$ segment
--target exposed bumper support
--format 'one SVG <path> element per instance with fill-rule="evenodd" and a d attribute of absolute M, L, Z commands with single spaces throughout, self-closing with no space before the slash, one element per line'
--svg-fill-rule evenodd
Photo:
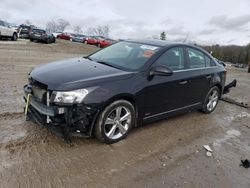
<path fill-rule="evenodd" d="M 235 87 L 236 87 L 237 83 L 237 81 L 235 78 L 233 81 L 224 87 L 223 94 L 226 94 L 230 92 L 230 88 Z"/>

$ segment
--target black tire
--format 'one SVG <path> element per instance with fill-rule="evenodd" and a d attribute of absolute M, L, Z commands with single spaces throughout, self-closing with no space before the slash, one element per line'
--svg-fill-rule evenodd
<path fill-rule="evenodd" d="M 206 114 L 212 113 L 216 108 L 218 104 L 218 102 L 220 98 L 221 93 L 218 87 L 216 86 L 215 86 L 211 88 L 208 93 L 203 103 L 203 107 L 202 107 L 201 111 Z M 209 106 L 208 104 L 210 101 L 211 96 L 212 98 L 211 94 L 212 96 L 213 92 L 217 93 L 217 99 L 213 102 L 214 104 L 211 108 L 207 107 Z"/>
<path fill-rule="evenodd" d="M 14 33 L 11 40 L 13 41 L 17 41 L 17 35 L 18 34 Z"/>
<path fill-rule="evenodd" d="M 115 101 L 106 107 L 100 114 L 95 124 L 95 127 L 94 132 L 95 136 L 99 141 L 104 142 L 108 144 L 112 144 L 117 142 L 125 138 L 128 134 L 134 125 L 136 120 L 136 116 L 134 106 L 129 102 L 125 100 L 118 100 L 116 101 Z M 126 132 L 122 133 L 118 133 L 118 135 L 122 135 L 120 137 L 111 139 L 111 138 L 107 136 L 107 126 L 109 126 L 109 125 L 105 123 L 108 120 L 106 119 L 112 115 L 112 113 L 116 113 L 116 111 L 115 110 L 119 108 L 124 108 L 123 111 L 125 110 L 125 109 L 129 111 L 131 119 L 130 120 L 128 124 L 126 121 L 127 128 Z M 113 132 L 120 132 L 120 128 L 116 127 L 114 131 Z M 110 128 L 109 132 L 112 132 L 110 131 L 114 127 Z M 122 112 L 119 114 L 122 115 Z M 115 125 L 110 125 L 110 126 L 114 126 Z"/>
<path fill-rule="evenodd" d="M 30 38 L 30 42 L 33 42 L 33 39 Z"/>

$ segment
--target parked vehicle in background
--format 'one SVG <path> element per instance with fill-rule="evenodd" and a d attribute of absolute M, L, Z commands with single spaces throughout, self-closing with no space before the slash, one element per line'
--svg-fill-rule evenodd
<path fill-rule="evenodd" d="M 9 38 L 14 41 L 16 41 L 18 37 L 17 33 L 14 27 L 13 29 L 7 22 L 0 20 L 0 38 Z"/>
<path fill-rule="evenodd" d="M 63 33 L 56 36 L 58 37 L 56 38 L 61 39 L 68 40 L 72 40 L 72 39 L 75 35 L 71 33 Z"/>
<path fill-rule="evenodd" d="M 92 45 L 98 43 L 97 39 L 93 36 L 89 36 L 85 42 L 87 44 L 91 44 Z"/>
<path fill-rule="evenodd" d="M 62 34 L 62 32 L 56 32 L 52 33 L 52 34 L 56 39 L 58 35 Z"/>
<path fill-rule="evenodd" d="M 237 68 L 245 68 L 245 65 L 244 64 L 236 63 L 234 66 Z"/>
<path fill-rule="evenodd" d="M 229 86 L 225 86 L 226 76 L 226 72 L 225 67 L 220 64 L 208 53 L 204 50 L 196 46 L 157 40 L 126 40 L 115 44 L 103 49 L 83 58 L 78 58 L 60 61 L 37 67 L 29 74 L 28 84 L 24 86 L 25 97 L 26 105 L 25 112 L 31 120 L 38 124 L 41 124 L 63 136 L 67 141 L 71 135 L 75 135 L 85 137 L 89 137 L 93 135 L 101 141 L 111 144 L 119 141 L 127 136 L 131 129 L 142 124 L 158 120 L 175 115 L 200 109 L 202 111 L 207 114 L 211 113 L 215 110 L 221 96 L 225 91 L 229 91 L 230 87 L 236 86 L 236 81 Z"/>
<path fill-rule="evenodd" d="M 33 28 L 37 28 L 33 25 L 27 25 L 21 24 L 23 25 L 20 25 L 17 31 L 18 33 L 19 38 L 28 39 L 30 38 L 30 33 Z"/>
<path fill-rule="evenodd" d="M 106 40 L 104 39 L 106 38 L 99 36 L 89 36 L 85 43 L 88 44 L 94 45 L 98 45 L 100 41 Z"/>
<path fill-rule="evenodd" d="M 11 29 L 12 27 L 16 32 L 18 35 L 18 30 L 19 26 L 15 25 L 11 25 Z"/>
<path fill-rule="evenodd" d="M 85 35 L 80 34 L 76 34 L 72 37 L 72 41 L 75 42 L 79 42 L 84 43 L 88 37 Z"/>
<path fill-rule="evenodd" d="M 52 34 L 47 34 L 45 30 L 39 29 L 32 29 L 32 31 L 30 33 L 30 41 L 33 42 L 33 41 L 44 42 L 48 44 L 51 43 L 55 43 L 56 39 L 55 38 Z"/>
<path fill-rule="evenodd" d="M 111 45 L 115 43 L 116 41 L 112 39 L 104 39 L 106 40 L 99 41 L 98 45 L 97 46 L 101 48 L 103 48 Z"/>

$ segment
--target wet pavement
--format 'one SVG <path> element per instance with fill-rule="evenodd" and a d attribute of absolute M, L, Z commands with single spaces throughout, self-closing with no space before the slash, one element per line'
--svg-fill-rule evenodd
<path fill-rule="evenodd" d="M 250 171 L 240 166 L 240 159 L 250 158 L 250 110 L 221 101 L 214 113 L 207 115 L 197 112 L 181 115 L 134 129 L 126 139 L 118 143 L 111 145 L 99 143 L 95 138 L 85 139 L 73 138 L 74 147 L 69 147 L 59 138 L 53 135 L 49 131 L 30 122 L 26 122 L 23 114 L 22 91 L 22 87 L 26 82 L 27 74 L 32 67 L 54 60 L 81 56 L 95 50 L 96 47 L 60 41 L 56 44 L 50 44 L 48 49 L 46 44 L 30 43 L 24 40 L 16 42 L 0 42 L 0 106 L 0 187 L 107 187 L 198 187 L 240 187 L 245 188 L 250 186 Z M 236 78 L 239 80 L 237 89 L 233 89 L 227 97 L 250 104 L 250 75 L 244 70 L 228 67 L 228 79 Z M 207 144 L 213 149 L 212 157 L 206 156 L 206 151 L 202 146 Z"/>

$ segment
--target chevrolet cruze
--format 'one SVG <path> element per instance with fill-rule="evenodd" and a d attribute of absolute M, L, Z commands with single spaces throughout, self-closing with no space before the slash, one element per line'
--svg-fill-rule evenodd
<path fill-rule="evenodd" d="M 195 110 L 199 110 L 205 113 L 210 113 L 214 111 L 218 103 L 219 98 L 223 94 L 226 76 L 226 69 L 214 59 L 210 54 L 198 47 L 191 45 L 154 40 L 125 40 L 116 43 L 110 46 L 85 57 L 76 59 L 69 59 L 43 65 L 34 69 L 29 75 L 29 83 L 23 87 L 25 92 L 24 98 L 26 102 L 25 109 L 25 113 L 28 119 L 33 121 L 48 128 L 54 132 L 64 137 L 65 141 L 69 141 L 71 136 L 89 137 L 93 135 L 102 142 L 109 143 L 114 143 L 126 137 L 131 129 L 142 124 L 158 120 L 178 114 Z"/>

